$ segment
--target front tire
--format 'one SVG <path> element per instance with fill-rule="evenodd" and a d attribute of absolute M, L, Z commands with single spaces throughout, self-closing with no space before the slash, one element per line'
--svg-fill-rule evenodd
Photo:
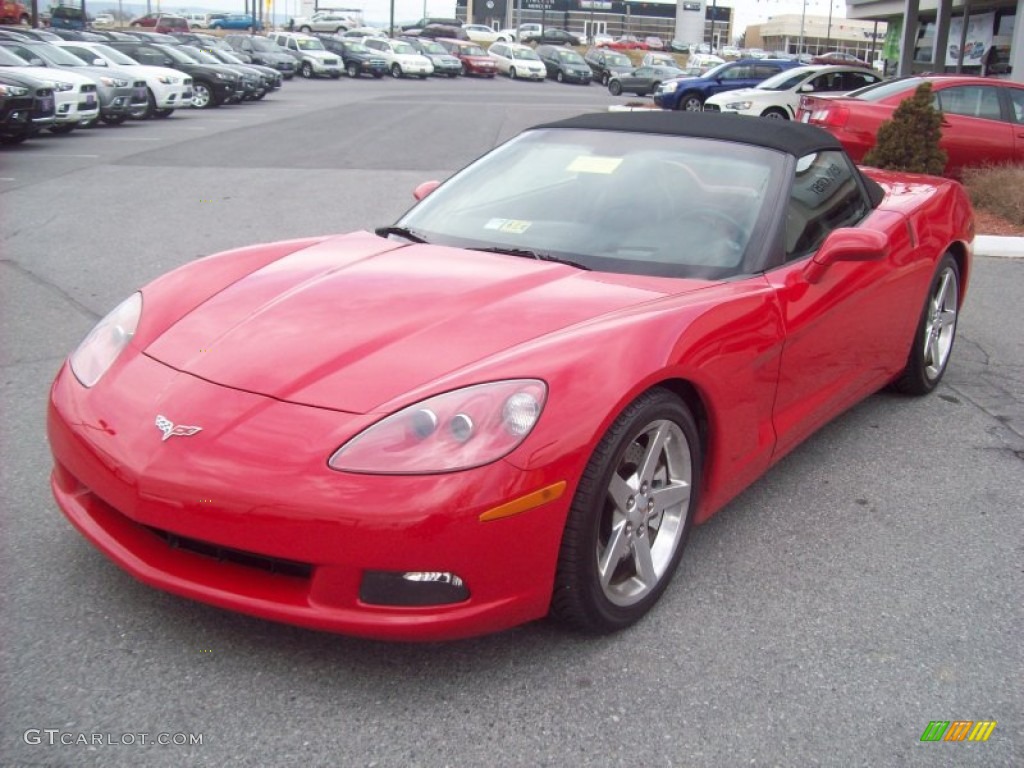
<path fill-rule="evenodd" d="M 211 87 L 205 83 L 198 81 L 193 81 L 193 91 L 192 104 L 193 108 L 202 109 L 212 108 L 219 105 L 215 98 L 214 93 Z"/>
<path fill-rule="evenodd" d="M 621 95 L 622 91 L 622 86 L 620 82 L 616 80 L 612 80 L 608 85 L 608 89 L 611 95 L 616 96 Z"/>
<path fill-rule="evenodd" d="M 777 108 L 769 108 L 760 116 L 770 119 L 788 120 L 789 118 L 788 114 L 784 110 Z"/>
<path fill-rule="evenodd" d="M 509 75 L 510 79 L 514 80 L 517 79 L 517 75 L 516 70 L 514 66 L 512 66 L 509 70 Z"/>
<path fill-rule="evenodd" d="M 683 111 L 694 112 L 699 112 L 703 110 L 703 100 L 699 95 L 690 93 L 683 96 L 679 103 L 679 109 Z"/>
<path fill-rule="evenodd" d="M 556 81 L 560 83 L 564 83 L 564 76 L 561 70 L 559 70 L 556 74 Z"/>
<path fill-rule="evenodd" d="M 399 64 L 395 63 L 391 67 L 390 71 L 393 78 L 398 79 L 402 78 L 402 70 Z"/>
<path fill-rule="evenodd" d="M 313 68 L 310 62 L 303 62 L 300 70 L 302 77 L 308 79 L 312 79 L 314 75 Z"/>
<path fill-rule="evenodd" d="M 939 262 L 936 272 L 933 277 L 904 371 L 893 383 L 895 389 L 906 394 L 918 396 L 930 393 L 937 387 L 945 372 L 954 345 L 960 298 L 960 272 L 956 260 L 947 252 Z"/>
<path fill-rule="evenodd" d="M 560 550 L 551 607 L 553 617 L 590 633 L 605 633 L 628 627 L 648 612 L 666 588 L 680 560 L 697 502 L 702 463 L 702 451 L 695 421 L 687 407 L 670 391 L 656 387 L 638 398 L 622 412 L 598 444 L 585 469 L 568 515 Z"/>
<path fill-rule="evenodd" d="M 354 79 L 359 77 L 360 72 L 359 65 L 353 62 L 346 65 L 346 72 L 349 77 Z"/>

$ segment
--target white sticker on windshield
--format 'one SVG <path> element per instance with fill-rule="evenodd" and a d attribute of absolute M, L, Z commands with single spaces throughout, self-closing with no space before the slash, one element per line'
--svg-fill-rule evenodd
<path fill-rule="evenodd" d="M 527 231 L 532 223 L 528 221 L 495 218 L 488 221 L 485 225 L 484 229 L 495 230 L 506 233 L 521 234 Z"/>
<path fill-rule="evenodd" d="M 567 168 L 568 172 L 581 173 L 608 174 L 614 173 L 622 162 L 623 158 L 607 157 L 587 155 L 577 157 Z"/>

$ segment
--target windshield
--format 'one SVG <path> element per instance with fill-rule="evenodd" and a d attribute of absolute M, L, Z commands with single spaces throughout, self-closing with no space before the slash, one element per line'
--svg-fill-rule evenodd
<path fill-rule="evenodd" d="M 0 45 L 0 65 L 7 66 L 20 66 L 18 67 L 32 66 L 29 62 Z"/>
<path fill-rule="evenodd" d="M 352 43 L 346 42 L 342 44 L 348 52 L 355 53 L 371 53 L 370 49 L 364 45 L 360 43 Z"/>
<path fill-rule="evenodd" d="M 118 50 L 108 46 L 100 44 L 95 44 L 93 49 L 113 63 L 123 65 L 134 65 L 139 64 L 135 60 Z"/>
<path fill-rule="evenodd" d="M 195 64 L 200 62 L 183 50 L 183 46 L 167 45 L 158 46 L 159 51 L 165 54 L 171 58 L 176 62 L 182 64 Z"/>
<path fill-rule="evenodd" d="M 783 71 L 772 76 L 756 86 L 758 89 L 774 91 L 784 91 L 794 89 L 814 73 L 802 70 L 795 74 L 791 69 L 790 71 Z"/>
<path fill-rule="evenodd" d="M 719 64 L 706 71 L 703 75 L 708 78 L 713 78 L 717 76 L 727 68 L 730 63 L 726 62 L 725 63 Z"/>
<path fill-rule="evenodd" d="M 477 56 L 482 56 L 486 55 L 483 49 L 478 46 L 466 46 L 461 49 L 462 55 Z"/>
<path fill-rule="evenodd" d="M 208 64 L 219 64 L 222 62 L 209 52 L 202 50 L 193 46 L 181 46 L 179 50 L 192 57 L 197 61 Z"/>
<path fill-rule="evenodd" d="M 845 96 L 858 98 L 869 101 L 878 101 L 893 95 L 916 89 L 921 83 L 926 82 L 926 78 L 916 77 L 910 77 L 898 80 L 887 81 L 867 86 L 850 92 Z"/>
<path fill-rule="evenodd" d="M 630 59 L 623 54 L 616 53 L 614 54 L 607 54 L 605 61 L 607 66 L 632 67 Z"/>
<path fill-rule="evenodd" d="M 211 51 L 221 61 L 233 64 L 245 64 L 244 60 L 234 54 L 233 53 L 216 48 Z"/>
<path fill-rule="evenodd" d="M 512 53 L 512 58 L 522 60 L 539 60 L 539 58 L 533 49 L 514 49 L 510 52 Z"/>
<path fill-rule="evenodd" d="M 429 242 L 467 248 L 509 250 L 523 254 L 567 260 L 600 271 L 680 277 L 718 278 L 742 272 L 747 254 L 756 252 L 763 237 L 754 237 L 781 185 L 785 163 L 783 154 L 746 145 L 707 139 L 595 130 L 537 129 L 525 132 L 464 169 L 422 201 L 397 223 Z"/>
<path fill-rule="evenodd" d="M 298 50 L 325 50 L 324 46 L 319 40 L 313 39 L 296 39 Z"/>
<path fill-rule="evenodd" d="M 251 43 L 253 50 L 264 52 L 268 52 L 281 51 L 281 48 L 275 43 L 264 38 L 254 36 L 250 38 Z"/>
<path fill-rule="evenodd" d="M 48 63 L 56 66 L 67 67 L 78 67 L 89 66 L 86 62 L 76 56 L 65 50 L 47 43 L 40 43 L 32 45 L 25 45 L 26 49 L 31 51 L 32 55 L 44 60 Z"/>
<path fill-rule="evenodd" d="M 585 62 L 582 56 L 578 53 L 573 51 L 559 50 L 558 55 L 562 62 L 569 64 L 585 65 Z"/>
<path fill-rule="evenodd" d="M 423 41 L 421 44 L 423 52 L 438 55 L 449 55 L 446 49 L 438 43 Z"/>
<path fill-rule="evenodd" d="M 390 46 L 394 54 L 413 55 L 418 52 L 410 45 L 406 43 L 394 43 Z"/>

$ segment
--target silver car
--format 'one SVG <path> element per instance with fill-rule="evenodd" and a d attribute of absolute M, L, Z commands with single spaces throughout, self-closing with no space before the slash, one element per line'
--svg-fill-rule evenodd
<path fill-rule="evenodd" d="M 49 43 L 0 41 L 0 45 L 31 63 L 40 62 L 44 67 L 67 70 L 90 77 L 96 82 L 99 101 L 99 116 L 105 123 L 116 125 L 125 122 L 133 113 L 143 111 L 149 102 L 145 79 L 116 69 L 91 65 L 69 52 Z"/>

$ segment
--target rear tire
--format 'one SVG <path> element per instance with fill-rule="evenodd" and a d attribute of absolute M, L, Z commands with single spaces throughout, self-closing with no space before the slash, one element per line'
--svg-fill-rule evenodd
<path fill-rule="evenodd" d="M 908 357 L 906 368 L 893 383 L 893 388 L 906 394 L 918 396 L 928 394 L 936 388 L 945 373 L 955 340 L 960 298 L 960 272 L 956 261 L 948 251 L 940 260 L 929 289 Z"/>

